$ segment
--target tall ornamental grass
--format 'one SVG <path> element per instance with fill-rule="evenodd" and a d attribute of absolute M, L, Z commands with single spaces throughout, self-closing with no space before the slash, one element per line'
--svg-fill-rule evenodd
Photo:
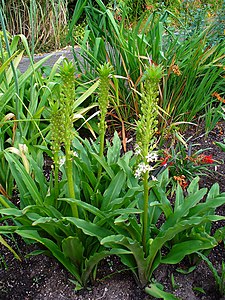
<path fill-rule="evenodd" d="M 87 25 L 84 38 L 80 43 L 80 54 L 82 58 L 74 53 L 78 69 L 84 79 L 90 78 L 94 79 L 97 75 L 96 71 L 99 65 L 107 61 L 111 63 L 117 75 L 118 81 L 114 81 L 111 88 L 112 94 L 110 115 L 123 127 L 130 128 L 139 115 L 140 107 L 140 84 L 144 68 L 152 64 L 161 64 L 164 70 L 163 79 L 160 85 L 160 104 L 162 116 L 160 130 L 178 121 L 183 122 L 197 121 L 198 117 L 205 115 L 206 121 L 206 130 L 210 130 L 218 118 L 217 110 L 218 100 L 212 96 L 215 92 L 224 95 L 224 53 L 225 39 L 214 45 L 209 44 L 213 34 L 211 26 L 203 31 L 184 37 L 173 33 L 168 26 L 168 20 L 174 17 L 168 10 L 163 13 L 155 12 L 148 17 L 142 19 L 130 28 L 126 23 L 126 17 L 116 21 L 115 14 L 100 1 L 96 1 L 100 5 L 96 8 L 86 4 Z"/>
<path fill-rule="evenodd" d="M 3 14 L 5 18 L 7 30 L 13 35 L 22 34 L 28 39 L 29 45 L 33 45 L 36 51 L 43 49 L 47 49 L 48 47 L 56 49 L 62 47 L 62 37 L 65 36 L 65 32 L 67 25 L 67 0 L 30 0 L 32 1 L 24 0 L 20 0 L 16 1 L 10 0 L 3 0 L 0 6 L 2 10 Z"/>

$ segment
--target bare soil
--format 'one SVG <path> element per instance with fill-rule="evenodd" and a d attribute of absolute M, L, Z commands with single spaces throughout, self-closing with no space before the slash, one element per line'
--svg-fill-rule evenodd
<path fill-rule="evenodd" d="M 145 300 L 154 298 L 145 294 L 136 284 L 130 271 L 126 270 L 117 257 L 112 257 L 101 262 L 99 266 L 96 281 L 90 284 L 88 288 L 80 291 L 75 291 L 71 276 L 54 258 L 43 255 L 27 257 L 25 256 L 35 249 L 40 249 L 39 245 L 27 245 L 20 237 L 15 237 L 15 240 L 10 239 L 10 243 L 16 248 L 23 258 L 21 262 L 15 259 L 11 253 L 4 247 L 0 245 L 0 300 L 67 300 L 71 299 L 76 300 L 137 300 L 141 299 Z M 183 300 L 225 300 L 217 291 L 213 275 L 207 266 L 203 261 L 199 263 L 194 271 L 186 275 L 177 272 L 178 268 L 188 269 L 190 266 L 188 260 L 185 259 L 181 264 L 172 266 L 162 265 L 154 272 L 154 279 L 164 285 L 165 290 L 171 292 L 176 296 Z M 218 182 L 222 191 L 225 191 L 225 167 L 223 163 L 224 157 L 224 153 L 213 142 L 218 141 L 223 142 L 225 135 L 225 123 L 221 121 L 207 137 L 204 133 L 204 130 L 200 128 L 191 129 L 185 133 L 188 136 L 192 135 L 192 141 L 199 144 L 197 147 L 202 149 L 212 147 L 204 154 L 212 154 L 214 159 L 220 162 L 212 176 L 201 178 L 201 186 L 211 187 L 213 183 Z M 211 251 L 209 258 L 215 267 L 219 270 L 221 269 L 221 263 L 225 258 L 225 252 L 223 243 L 221 243 Z M 218 214 L 225 215 L 225 206 L 218 208 Z M 214 230 L 219 227 L 225 226 L 222 222 L 214 225 Z M 201 287 L 202 292 L 198 291 Z"/>

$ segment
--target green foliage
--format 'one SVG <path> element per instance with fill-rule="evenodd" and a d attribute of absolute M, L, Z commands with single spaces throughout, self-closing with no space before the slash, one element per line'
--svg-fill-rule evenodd
<path fill-rule="evenodd" d="M 171 294 L 164 291 L 163 292 L 163 288 L 160 284 L 154 283 L 153 282 L 150 286 L 145 288 L 145 292 L 150 295 L 157 298 L 157 299 L 172 300 L 178 300 L 180 299 Z"/>
<path fill-rule="evenodd" d="M 194 178 L 194 177 L 199 176 L 205 176 L 209 175 L 212 171 L 207 167 L 215 162 L 212 155 L 208 155 L 204 154 L 208 149 L 202 149 L 195 151 L 194 150 L 197 145 L 193 144 L 189 141 L 185 141 L 176 131 L 175 134 L 175 139 L 168 143 L 169 147 L 161 151 L 161 155 L 160 162 L 161 166 L 167 167 L 169 171 L 170 179 L 175 189 L 177 181 L 184 190 Z"/>
<path fill-rule="evenodd" d="M 215 142 L 216 145 L 220 147 L 220 149 L 223 149 L 221 150 L 225 152 L 225 143 L 217 142 Z M 225 142 L 225 141 L 224 140 L 224 142 Z"/>
<path fill-rule="evenodd" d="M 119 249 L 107 250 L 99 244 L 99 240 L 114 233 L 106 220 L 124 213 L 133 214 L 140 214 L 141 210 L 134 207 L 137 201 L 133 201 L 133 197 L 138 194 L 141 189 L 133 175 L 130 164 L 134 163 L 129 152 L 120 158 L 121 142 L 116 134 L 112 145 L 108 144 L 107 159 L 100 157 L 98 143 L 91 144 L 86 140 L 74 139 L 73 145 L 79 156 L 74 158 L 73 170 L 76 174 L 76 181 L 75 187 L 76 198 L 67 198 L 66 174 L 65 170 L 62 166 L 63 179 L 59 184 L 59 194 L 62 198 L 57 198 L 58 204 L 54 206 L 54 189 L 44 176 L 42 170 L 43 160 L 32 158 L 28 153 L 26 156 L 29 163 L 29 170 L 27 171 L 24 164 L 13 154 L 5 151 L 5 156 L 9 164 L 17 185 L 21 197 L 19 209 L 9 202 L 9 206 L 0 209 L 0 214 L 12 217 L 17 226 L 1 226 L 1 233 L 10 232 L 15 232 L 25 238 L 34 240 L 44 245 L 68 270 L 75 278 L 78 283 L 77 287 L 86 285 L 94 268 L 102 258 L 114 254 L 126 254 L 127 250 Z M 96 189 L 96 185 L 99 163 L 103 167 L 102 178 Z M 75 218 L 70 207 L 76 205 L 79 209 L 79 218 Z M 41 149 L 37 156 L 42 155 Z M 5 201 L 1 201 L 3 206 Z"/>
<path fill-rule="evenodd" d="M 220 194 L 218 184 L 213 185 L 209 191 L 204 188 L 200 189 L 198 184 L 199 178 L 194 176 L 196 169 L 194 164 L 199 158 L 201 162 L 207 158 L 200 151 L 186 159 L 186 147 L 172 148 L 171 159 L 176 159 L 176 168 L 188 174 L 191 182 L 185 191 L 177 184 L 172 204 L 170 200 L 170 177 L 168 169 L 161 173 L 156 181 L 151 172 L 158 166 L 158 153 L 152 151 L 156 146 L 155 134 L 160 124 L 163 129 L 175 120 L 189 121 L 212 107 L 219 98 L 214 99 L 215 93 L 224 94 L 224 41 L 212 46 L 209 41 L 210 30 L 188 36 L 186 40 L 179 40 L 174 33 L 169 31 L 168 16 L 175 17 L 170 12 L 154 13 L 139 20 L 131 30 L 127 25 L 126 13 L 122 11 L 122 18 L 117 21 L 113 12 L 101 0 L 91 1 L 77 0 L 68 38 L 73 39 L 73 27 L 85 10 L 87 25 L 80 51 L 83 60 L 75 55 L 77 70 L 81 75 L 76 78 L 74 65 L 65 60 L 58 72 L 59 60 L 48 74 L 39 70 L 48 57 L 35 64 L 33 58 L 35 43 L 34 26 L 32 25 L 32 51 L 23 35 L 13 37 L 9 43 L 3 17 L 0 15 L 5 43 L 0 43 L 1 58 L 0 73 L 0 136 L 0 181 L 0 207 L 1 221 L 12 218 L 14 226 L 0 225 L 0 234 L 16 233 L 23 237 L 41 243 L 74 277 L 78 288 L 87 285 L 89 279 L 95 277 L 95 269 L 100 260 L 109 255 L 118 255 L 123 263 L 132 271 L 136 280 L 149 294 L 166 299 L 176 299 L 171 295 L 166 293 L 156 284 L 146 287 L 151 280 L 155 269 L 162 264 L 177 264 L 186 256 L 215 247 L 224 231 L 211 235 L 211 224 L 225 218 L 216 214 L 216 208 L 225 203 L 225 193 Z M 111 112 L 122 125 L 122 139 L 126 141 L 125 126 L 137 125 L 137 141 L 141 155 L 143 176 L 139 179 L 137 172 L 138 160 L 130 151 L 121 156 L 121 141 L 116 131 L 112 142 L 105 141 L 106 117 L 109 106 L 113 106 Z M 97 88 L 100 113 L 99 138 L 95 141 L 83 139 L 74 131 L 74 122 L 97 105 L 88 105 L 85 100 L 95 99 Z M 22 75 L 18 70 L 18 65 L 24 53 L 16 51 L 20 38 L 31 61 L 31 67 Z M 43 173 L 44 151 L 53 159 L 54 166 L 48 182 Z M 14 179 L 20 199 L 18 207 L 10 201 Z M 38 21 L 36 2 L 32 1 L 30 16 L 36 26 Z M 144 1 L 138 1 L 135 17 Z M 10 249 L 4 241 L 1 237 L 0 242 Z M 169 0 L 165 5 L 172 5 Z"/>
<path fill-rule="evenodd" d="M 213 186 L 209 192 L 206 201 L 202 203 L 200 202 L 206 193 L 206 189 L 199 189 L 196 178 L 191 184 L 188 190 L 188 195 L 185 197 L 180 187 L 177 188 L 175 206 L 173 208 L 166 196 L 165 190 L 160 187 L 160 184 L 155 184 L 152 188 L 149 199 L 149 212 L 151 219 L 148 225 L 148 240 L 147 253 L 145 254 L 141 245 L 141 241 L 136 238 L 131 237 L 131 232 L 140 232 L 141 228 L 137 224 L 131 217 L 118 223 L 114 221 L 118 225 L 118 232 L 121 227 L 127 232 L 123 235 L 119 234 L 113 235 L 102 239 L 101 243 L 106 246 L 116 248 L 124 248 L 132 252 L 132 255 L 120 255 L 122 262 L 132 270 L 141 286 L 145 286 L 150 279 L 154 270 L 162 263 L 174 264 L 180 262 L 185 256 L 195 252 L 195 249 L 203 250 L 213 248 L 217 243 L 215 238 L 211 237 L 208 225 L 213 221 L 222 220 L 223 217 L 214 215 L 215 207 L 225 201 L 224 195 L 218 195 L 218 185 Z M 158 229 L 154 226 L 157 222 L 162 212 L 166 219 Z M 161 252 L 163 246 L 168 249 L 168 254 L 164 257 Z"/>
<path fill-rule="evenodd" d="M 34 64 L 31 55 L 27 42 L 27 41 L 23 35 L 16 36 L 9 40 L 3 25 L 4 35 L 5 49 L 3 43 L 0 43 L 0 47 L 2 55 L 1 57 L 0 78 L 1 78 L 0 91 L 0 137 L 1 135 L 0 156 L 1 164 L 0 173 L 1 191 L 9 197 L 11 197 L 13 185 L 13 182 L 11 174 L 3 154 L 3 150 L 8 147 L 20 144 L 22 139 L 29 144 L 43 143 L 46 132 L 44 133 L 40 124 L 40 120 L 44 114 L 44 107 L 47 102 L 47 98 L 49 95 L 53 86 L 51 82 L 57 68 L 53 68 L 49 78 L 43 79 L 37 71 L 50 56 L 44 58 L 39 62 Z M 19 62 L 21 61 L 24 51 L 19 52 L 17 49 L 19 40 L 22 41 L 25 50 L 30 59 L 31 65 L 25 73 L 21 74 L 18 69 Z M 46 84 L 46 89 L 42 88 Z"/>
<path fill-rule="evenodd" d="M 212 96 L 215 91 L 219 92 L 219 93 L 223 91 L 223 83 L 222 78 L 224 71 L 222 67 L 224 56 L 223 46 L 224 41 L 214 46 L 206 48 L 208 39 L 207 30 L 201 33 L 197 33 L 184 41 L 178 43 L 175 47 L 177 53 L 164 53 L 168 60 L 164 62 L 165 73 L 161 92 L 162 96 L 160 105 L 170 116 L 169 122 L 178 121 L 191 121 L 192 123 L 195 117 L 200 114 L 204 115 L 206 111 L 209 114 L 214 111 L 209 109 L 216 101 Z M 164 117 L 168 119 L 168 115 Z"/>
<path fill-rule="evenodd" d="M 116 22 L 113 14 L 110 10 L 103 6 L 101 12 L 88 5 L 86 9 L 87 19 L 87 28 L 84 39 L 80 45 L 81 49 L 80 54 L 83 58 L 83 60 L 75 53 L 75 60 L 79 71 L 82 75 L 83 80 L 96 78 L 99 66 L 107 61 L 113 66 L 115 77 L 112 78 L 112 96 L 110 103 L 113 107 L 113 114 L 117 114 L 117 120 L 123 124 L 133 124 L 139 113 L 139 101 L 140 85 L 140 81 L 145 70 L 151 63 L 150 55 L 153 61 L 159 62 L 163 55 L 162 50 L 162 25 L 166 18 L 166 14 L 161 16 L 157 14 L 151 15 L 146 21 L 143 27 L 143 19 L 139 21 L 133 30 L 128 29 L 124 21 Z M 81 70 L 86 70 L 85 75 Z"/>
<path fill-rule="evenodd" d="M 8 248 L 9 251 L 13 254 L 15 258 L 21 261 L 20 257 L 19 256 L 15 251 L 7 242 L 0 234 L 0 243 L 7 248 Z"/>
<path fill-rule="evenodd" d="M 144 13 L 146 9 L 147 3 L 147 1 L 145 0 L 133 0 L 135 1 L 129 0 L 120 0 L 122 1 L 118 1 L 118 5 L 120 9 L 121 8 L 127 17 L 130 23 L 131 22 L 138 20 Z"/>
<path fill-rule="evenodd" d="M 170 19 L 176 20 L 175 16 L 167 11 L 161 13 L 155 12 L 133 25 L 132 30 L 126 25 L 125 16 L 118 22 L 113 12 L 102 5 L 99 11 L 88 5 L 85 9 L 87 16 L 87 27 L 84 38 L 80 44 L 82 60 L 75 52 L 75 59 L 80 73 L 85 69 L 86 73 L 82 76 L 83 80 L 96 78 L 99 65 L 107 61 L 113 66 L 117 81 L 113 78 L 112 90 L 113 96 L 111 100 L 112 109 L 111 116 L 116 115 L 116 123 L 120 122 L 123 127 L 132 126 L 140 111 L 140 100 L 141 87 L 140 80 L 147 67 L 153 63 L 160 64 L 164 71 L 160 92 L 160 98 L 159 105 L 163 110 L 160 122 L 160 129 L 164 128 L 176 121 L 191 121 L 199 115 L 206 115 L 207 120 L 218 120 L 218 112 L 213 108 L 217 100 L 211 95 L 215 92 L 224 94 L 223 83 L 224 72 L 223 68 L 224 40 L 217 44 L 209 46 L 211 40 L 214 34 L 211 27 L 207 27 L 203 32 L 191 34 L 178 29 L 172 30 L 169 24 Z M 210 123 L 206 121 L 206 130 L 210 129 Z M 180 37 L 176 36 L 181 33 Z"/>
<path fill-rule="evenodd" d="M 216 284 L 218 290 L 221 296 L 224 296 L 225 294 L 225 265 L 224 261 L 222 261 L 221 270 L 221 274 L 218 273 L 218 272 L 211 262 L 206 256 L 201 253 L 197 252 L 197 253 L 200 257 L 200 258 L 206 262 L 214 277 Z"/>

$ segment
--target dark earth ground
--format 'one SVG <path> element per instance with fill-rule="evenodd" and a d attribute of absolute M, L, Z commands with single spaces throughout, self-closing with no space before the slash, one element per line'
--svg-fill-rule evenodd
<path fill-rule="evenodd" d="M 74 284 L 69 280 L 73 278 L 68 274 L 58 262 L 52 258 L 42 255 L 25 258 L 20 262 L 14 258 L 12 254 L 4 247 L 0 245 L 0 300 L 64 300 L 68 299 L 79 300 L 137 300 L 141 299 L 145 300 L 154 298 L 145 294 L 137 285 L 134 280 L 131 273 L 122 266 L 118 259 L 114 257 L 105 260 L 99 265 L 96 282 L 92 284 L 90 282 L 89 288 L 78 292 L 74 291 Z M 188 263 L 185 259 L 179 266 L 171 266 L 163 265 L 158 268 L 154 274 L 156 281 L 164 285 L 165 290 L 171 292 L 182 300 L 220 300 L 224 299 L 217 292 L 213 275 L 204 262 L 200 262 L 194 271 L 187 275 L 182 275 L 175 270 L 179 267 L 188 268 Z M 208 136 L 204 135 L 204 130 L 199 127 L 187 131 L 185 135 L 192 135 L 192 141 L 199 144 L 198 147 L 203 149 L 211 147 L 205 154 L 212 154 L 214 159 L 221 162 L 217 167 L 217 171 L 210 176 L 201 179 L 201 186 L 210 187 L 213 183 L 218 182 L 222 191 L 225 191 L 225 167 L 223 163 L 224 157 L 224 153 L 213 142 L 218 141 L 223 142 L 225 135 L 225 122 L 220 122 Z M 220 270 L 222 260 L 225 260 L 225 252 L 223 242 L 211 251 L 209 258 L 217 269 Z M 27 245 L 19 238 L 15 237 L 15 242 L 11 241 L 11 245 L 15 248 L 17 245 L 22 257 L 38 247 L 34 245 Z M 225 215 L 225 206 L 219 208 L 218 214 Z M 202 288 L 205 292 L 205 294 L 193 290 L 193 288 Z M 215 224 L 216 229 L 225 224 Z M 175 287 L 172 283 L 171 277 L 174 277 Z"/>

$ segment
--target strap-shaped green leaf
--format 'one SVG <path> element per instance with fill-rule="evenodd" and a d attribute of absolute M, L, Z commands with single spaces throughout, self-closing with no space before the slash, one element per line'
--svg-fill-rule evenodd
<path fill-rule="evenodd" d="M 206 201 L 207 203 L 208 199 L 214 198 L 218 196 L 219 196 L 219 190 L 220 188 L 218 183 L 215 183 L 210 189 L 207 195 Z"/>
<path fill-rule="evenodd" d="M 126 237 L 122 235 L 111 235 L 101 240 L 101 244 L 102 244 L 109 247 L 114 247 L 114 245 L 121 245 L 125 247 L 132 253 L 134 258 L 136 262 L 137 268 L 138 277 L 142 286 L 143 286 L 147 283 L 146 272 L 146 261 L 144 257 L 144 253 L 143 248 L 138 242 L 133 240 L 133 239 Z"/>
<path fill-rule="evenodd" d="M 35 71 L 36 70 L 42 66 L 44 62 L 45 62 L 53 55 L 51 54 L 50 54 L 28 68 L 28 69 L 25 73 L 20 76 L 18 81 L 19 88 L 25 84 L 25 83 Z M 14 95 L 15 95 L 16 91 L 15 83 L 9 87 L 9 88 L 0 99 L 0 111 L 4 110 L 3 109 Z"/>
<path fill-rule="evenodd" d="M 121 144 L 120 138 L 119 137 L 117 131 L 115 131 L 112 143 L 112 146 L 109 145 L 107 151 L 107 161 L 109 165 L 111 165 L 117 162 L 120 156 Z"/>
<path fill-rule="evenodd" d="M 90 204 L 89 204 L 86 202 L 80 200 L 68 198 L 61 198 L 58 200 L 62 200 L 67 202 L 71 204 L 72 203 L 76 203 L 77 205 L 78 206 L 86 210 L 87 211 L 88 211 L 94 215 L 99 217 L 101 219 L 106 218 L 106 215 L 100 210 L 94 206 Z"/>
<path fill-rule="evenodd" d="M 21 261 L 20 257 L 19 256 L 14 250 L 6 241 L 0 234 L 0 243 L 10 250 L 13 254 L 15 258 L 16 258 Z"/>
<path fill-rule="evenodd" d="M 174 212 L 176 212 L 180 206 L 182 206 L 184 202 L 184 194 L 182 189 L 180 185 L 181 184 L 177 184 L 176 195 L 175 201 Z"/>
<path fill-rule="evenodd" d="M 105 160 L 105 158 L 102 158 L 98 155 L 96 153 L 92 152 L 91 154 L 100 164 L 105 170 L 111 179 L 114 177 L 114 173 L 110 167 L 108 165 Z"/>
<path fill-rule="evenodd" d="M 83 255 L 84 253 L 84 247 L 82 243 L 78 237 L 70 236 L 68 237 L 62 241 L 62 249 L 65 256 L 66 257 L 67 257 L 80 269 L 81 266 L 84 259 Z"/>
<path fill-rule="evenodd" d="M 178 222 L 184 217 L 188 215 L 190 209 L 196 205 L 201 200 L 202 200 L 205 195 L 208 189 L 204 188 L 200 190 L 199 190 L 195 193 L 187 197 L 182 205 L 178 206 L 176 211 L 173 215 L 172 213 L 163 225 L 162 224 L 161 230 L 164 231 L 172 226 Z"/>
<path fill-rule="evenodd" d="M 146 293 L 150 295 L 159 299 L 170 300 L 180 300 L 180 299 L 176 297 L 172 294 L 164 291 L 160 288 L 159 287 L 157 284 L 151 284 L 150 287 L 146 287 L 145 290 Z"/>
<path fill-rule="evenodd" d="M 85 220 L 80 219 L 72 217 L 66 217 L 62 219 L 70 222 L 80 229 L 86 234 L 90 236 L 94 236 L 98 238 L 98 239 L 102 239 L 105 237 L 113 234 L 114 233 L 109 230 L 104 228 L 96 225 Z"/>
<path fill-rule="evenodd" d="M 28 191 L 32 198 L 34 202 L 33 204 L 37 204 L 42 205 L 43 203 L 43 199 L 40 194 L 37 187 L 34 182 L 30 175 L 27 172 L 24 167 L 19 161 L 18 159 L 17 159 L 12 155 L 6 151 L 5 152 L 5 156 L 7 160 L 10 164 L 11 167 L 13 163 L 14 167 L 15 165 L 16 170 L 13 168 L 11 168 L 13 175 L 18 185 L 22 187 Z"/>
<path fill-rule="evenodd" d="M 80 275 L 78 269 L 74 266 L 76 265 L 71 264 L 71 261 L 67 258 L 64 255 L 60 249 L 52 240 L 45 238 L 41 237 L 36 230 L 26 230 L 20 229 L 16 231 L 16 233 L 25 238 L 26 238 L 37 241 L 38 242 L 42 244 L 52 252 L 53 256 L 55 256 L 58 261 L 62 263 L 65 268 L 73 275 L 80 284 L 82 284 Z"/>
<path fill-rule="evenodd" d="M 23 212 L 17 208 L 0 208 L 0 214 L 6 215 L 10 216 L 17 217 L 23 216 Z"/>
<path fill-rule="evenodd" d="M 197 251 L 203 250 L 206 249 L 211 249 L 217 245 L 216 240 L 214 244 L 209 240 L 210 241 L 204 240 L 206 241 L 200 240 L 190 240 L 188 241 L 182 242 L 173 246 L 171 250 L 166 256 L 166 257 L 161 260 L 162 263 L 167 264 L 175 264 L 180 262 L 185 256 L 196 252 Z"/>
<path fill-rule="evenodd" d="M 156 256 L 158 252 L 166 242 L 172 239 L 179 233 L 195 226 L 209 222 L 215 222 L 221 220 L 225 220 L 225 216 L 219 216 L 211 215 L 213 216 L 207 215 L 209 216 L 199 217 L 192 217 L 192 218 L 180 221 L 173 226 L 169 227 L 168 229 L 164 230 L 161 229 L 158 235 L 152 242 L 150 246 L 149 256 L 147 258 L 147 273 L 148 279 L 150 275 L 151 277 L 152 269 L 152 265 Z"/>
<path fill-rule="evenodd" d="M 106 210 L 109 208 L 110 204 L 111 201 L 119 197 L 120 194 L 125 182 L 126 178 L 126 174 L 121 170 L 121 171 L 117 173 L 115 177 L 113 177 L 111 182 L 106 190 L 103 195 L 103 202 L 101 208 L 102 210 Z"/>
<path fill-rule="evenodd" d="M 195 207 L 191 208 L 188 215 L 191 216 L 199 216 L 204 215 L 212 209 L 214 209 L 224 204 L 225 202 L 225 195 L 218 195 L 218 196 L 213 198 L 207 199 L 207 202 L 200 203 Z"/>
<path fill-rule="evenodd" d="M 187 189 L 188 194 L 191 195 L 196 193 L 199 189 L 199 185 L 198 183 L 200 179 L 199 177 L 195 177 L 191 182 Z"/>

